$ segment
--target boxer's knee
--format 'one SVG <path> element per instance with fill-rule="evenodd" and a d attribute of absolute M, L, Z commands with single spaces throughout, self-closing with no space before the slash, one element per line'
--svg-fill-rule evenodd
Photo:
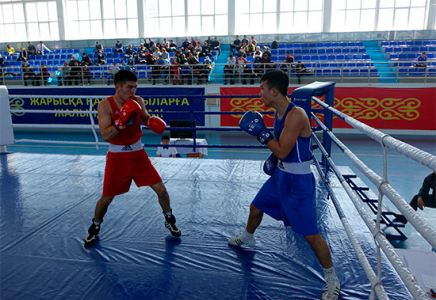
<path fill-rule="evenodd" d="M 166 188 L 164 184 L 161 181 L 160 183 L 153 185 L 152 188 L 158 196 L 160 198 L 164 198 L 168 197 L 168 193 Z"/>

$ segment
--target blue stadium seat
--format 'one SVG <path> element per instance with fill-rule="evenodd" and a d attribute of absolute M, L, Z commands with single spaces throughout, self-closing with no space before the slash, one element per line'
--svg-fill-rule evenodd
<path fill-rule="evenodd" d="M 338 42 L 332 42 L 332 47 L 340 47 L 340 43 Z"/>
<path fill-rule="evenodd" d="M 302 49 L 294 49 L 294 54 L 302 54 Z"/>
<path fill-rule="evenodd" d="M 325 51 L 326 49 L 326 54 L 332 54 L 334 52 L 333 48 L 326 48 Z"/>
<path fill-rule="evenodd" d="M 324 43 L 318 43 L 317 42 L 316 47 L 321 48 L 325 47 L 324 46 Z"/>
<path fill-rule="evenodd" d="M 335 54 L 339 54 L 342 53 L 342 48 L 334 48 L 334 52 Z"/>
<path fill-rule="evenodd" d="M 309 49 L 307 48 L 302 48 L 302 54 L 309 54 Z"/>
<path fill-rule="evenodd" d="M 330 42 L 325 42 L 324 44 L 324 48 L 325 46 L 327 48 L 332 46 L 332 43 Z"/>
<path fill-rule="evenodd" d="M 326 49 L 324 48 L 318 48 L 318 54 L 326 54 Z"/>
<path fill-rule="evenodd" d="M 310 58 L 311 61 L 318 61 L 319 60 L 319 56 L 317 55 L 312 55 Z"/>
<path fill-rule="evenodd" d="M 308 48 L 309 47 L 308 43 L 301 43 L 301 48 Z"/>
<path fill-rule="evenodd" d="M 299 43 L 294 43 L 293 46 L 293 48 L 301 48 L 301 44 Z"/>
<path fill-rule="evenodd" d="M 360 76 L 366 76 L 366 78 L 369 74 L 369 70 L 367 69 L 360 69 Z"/>
<path fill-rule="evenodd" d="M 332 74 L 332 70 L 330 69 L 323 69 L 322 71 L 322 75 L 325 76 L 331 76 Z"/>
<path fill-rule="evenodd" d="M 342 52 L 343 54 L 347 54 L 351 52 L 350 49 L 351 48 L 342 48 Z"/>
<path fill-rule="evenodd" d="M 350 76 L 359 76 L 359 69 L 350 69 Z"/>
<path fill-rule="evenodd" d="M 336 77 L 341 76 L 341 69 L 332 69 L 331 76 L 335 76 Z"/>
<path fill-rule="evenodd" d="M 318 54 L 318 49 L 316 48 L 309 48 L 309 52 L 311 55 L 315 55 Z"/>
<path fill-rule="evenodd" d="M 320 55 L 319 58 L 320 61 L 326 61 L 327 59 L 327 55 Z"/>
<path fill-rule="evenodd" d="M 345 55 L 341 54 L 337 54 L 336 56 L 336 60 L 344 60 L 345 59 Z"/>
<path fill-rule="evenodd" d="M 335 61 L 336 60 L 336 56 L 334 55 L 328 55 L 328 61 Z"/>

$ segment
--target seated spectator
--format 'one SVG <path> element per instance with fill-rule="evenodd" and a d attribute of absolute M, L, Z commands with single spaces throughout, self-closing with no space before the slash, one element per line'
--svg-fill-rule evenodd
<path fill-rule="evenodd" d="M 190 70 L 190 72 L 186 74 L 188 76 L 186 76 L 188 80 L 187 80 L 188 85 L 191 85 L 193 81 L 193 74 L 195 74 L 195 71 L 199 68 L 198 63 L 199 65 L 199 61 L 197 57 L 192 54 L 194 53 L 190 52 L 188 57 L 187 60 Z"/>
<path fill-rule="evenodd" d="M 166 49 L 170 52 L 174 52 L 177 51 L 177 43 L 176 45 L 172 39 L 171 38 L 169 45 L 168 49 Z"/>
<path fill-rule="evenodd" d="M 162 58 L 161 54 L 155 62 L 152 68 L 152 84 L 155 85 L 156 83 L 156 79 L 162 76 L 164 76 L 165 78 L 166 72 L 166 61 L 162 59 Z"/>
<path fill-rule="evenodd" d="M 93 75 L 91 71 L 87 65 L 86 64 L 83 68 L 83 78 L 86 79 L 87 79 L 87 85 L 89 86 L 91 85 L 91 81 L 93 77 Z"/>
<path fill-rule="evenodd" d="M 69 84 L 74 85 L 82 85 L 83 83 L 82 79 L 83 73 L 83 67 L 81 66 L 80 65 L 78 60 L 75 60 L 73 65 L 70 70 L 69 79 Z"/>
<path fill-rule="evenodd" d="M 145 50 L 144 55 L 143 61 L 147 64 L 149 65 L 153 65 L 154 64 L 154 60 L 153 57 L 148 50 Z"/>
<path fill-rule="evenodd" d="M 36 49 L 34 45 L 33 45 L 29 40 L 28 45 L 27 51 L 29 55 L 35 55 L 36 53 Z"/>
<path fill-rule="evenodd" d="M 163 50 L 163 48 L 168 49 L 169 47 L 169 41 L 168 43 L 167 38 L 164 38 L 164 39 L 161 45 L 161 50 Z"/>
<path fill-rule="evenodd" d="M 417 61 L 418 59 L 418 63 L 415 63 L 415 67 L 422 68 L 428 67 L 427 66 L 427 62 L 426 64 L 427 59 L 426 52 L 422 52 L 420 56 L 418 56 Z"/>
<path fill-rule="evenodd" d="M 194 48 L 196 48 L 198 44 L 198 43 L 192 36 L 191 41 L 191 43 Z"/>
<path fill-rule="evenodd" d="M 131 44 L 126 48 L 124 55 L 125 58 L 129 58 L 134 57 L 134 56 L 136 53 L 136 52 L 133 48 Z"/>
<path fill-rule="evenodd" d="M 20 47 L 19 59 L 18 57 L 17 61 L 27 61 L 28 59 L 28 51 L 27 51 L 22 47 Z"/>
<path fill-rule="evenodd" d="M 35 85 L 36 75 L 33 69 L 29 67 L 30 66 L 26 63 L 25 63 L 22 68 L 22 76 L 24 84 L 24 86 L 27 86 L 29 82 L 29 80 L 33 87 Z"/>
<path fill-rule="evenodd" d="M 209 76 L 211 71 L 213 67 L 213 62 L 211 61 L 209 56 L 206 56 L 200 68 L 200 70 L 197 84 L 199 84 L 199 85 L 203 83 L 203 78 L 205 78 L 205 81 L 207 85 L 209 81 Z"/>
<path fill-rule="evenodd" d="M 149 38 L 148 45 L 149 45 L 148 49 L 150 52 L 150 53 L 154 52 L 156 46 L 153 40 L 151 39 L 153 38 Z"/>
<path fill-rule="evenodd" d="M 244 35 L 244 37 L 241 41 L 241 44 L 245 44 L 248 45 L 249 39 L 248 41 L 247 35 Z"/>
<path fill-rule="evenodd" d="M 185 50 L 189 45 L 189 40 L 187 36 L 184 41 L 182 43 L 181 50 L 184 51 L 185 51 Z"/>
<path fill-rule="evenodd" d="M 251 41 L 254 46 L 256 47 L 257 46 L 257 42 L 254 37 L 255 36 L 252 36 L 250 41 Z"/>
<path fill-rule="evenodd" d="M 238 58 L 236 62 L 238 66 L 239 75 L 243 80 L 242 84 L 247 84 L 246 79 L 246 78 L 250 78 L 250 84 L 254 84 L 254 79 L 255 75 L 252 68 L 246 64 L 247 60 L 240 53 Z"/>
<path fill-rule="evenodd" d="M 229 45 L 231 46 L 231 50 L 232 52 L 236 52 L 238 53 L 241 46 L 241 40 L 240 40 L 238 35 L 236 35 L 236 39 L 234 40 L 233 44 Z"/>
<path fill-rule="evenodd" d="M 123 53 L 124 51 L 123 46 L 120 40 L 117 40 L 116 45 L 115 43 L 115 48 L 114 53 Z"/>
<path fill-rule="evenodd" d="M 301 76 L 307 72 L 306 66 L 300 61 L 299 60 L 295 66 L 295 70 L 298 81 L 298 84 L 301 84 Z"/>
<path fill-rule="evenodd" d="M 272 64 L 270 52 L 266 51 L 262 54 L 261 64 L 259 65 L 262 70 L 263 68 L 263 72 L 265 73 L 274 69 L 275 69 L 275 66 L 273 62 Z"/>
<path fill-rule="evenodd" d="M 210 45 L 209 47 L 207 41 L 205 41 L 203 46 L 202 47 L 201 54 L 200 52 L 199 57 L 207 57 L 212 56 L 211 49 Z"/>
<path fill-rule="evenodd" d="M 162 51 L 161 55 L 163 60 L 164 60 L 168 63 L 170 59 L 170 58 L 169 54 L 165 48 L 163 48 Z"/>
<path fill-rule="evenodd" d="M 58 68 L 58 73 L 57 78 L 58 82 L 58 86 L 66 85 L 70 84 L 68 82 L 69 79 L 70 67 L 69 67 L 67 62 L 64 62 L 62 66 Z"/>
<path fill-rule="evenodd" d="M 143 43 L 141 44 L 147 49 L 151 48 L 150 47 L 150 44 L 148 42 L 146 38 L 145 38 Z M 144 50 L 145 52 L 145 49 Z"/>
<path fill-rule="evenodd" d="M 72 67 L 75 65 L 75 62 L 79 62 L 78 61 L 74 55 L 72 57 L 71 55 L 71 60 L 69 62 L 69 66 Z"/>
<path fill-rule="evenodd" d="M 81 62 L 82 66 L 90 66 L 92 65 L 92 61 L 89 56 L 85 53 L 83 53 L 82 56 L 82 60 Z"/>
<path fill-rule="evenodd" d="M 191 52 L 195 58 L 196 57 L 198 60 L 199 58 L 199 54 L 195 48 L 194 48 L 192 52 Z"/>
<path fill-rule="evenodd" d="M 245 51 L 245 47 L 241 47 L 238 54 L 238 58 L 241 54 L 244 58 L 247 58 L 247 55 Z"/>
<path fill-rule="evenodd" d="M 247 61 L 245 57 L 240 53 L 237 58 L 236 61 L 237 70 L 239 74 L 242 74 L 245 67 Z"/>
<path fill-rule="evenodd" d="M 115 61 L 111 64 L 113 65 L 109 67 L 108 74 L 108 81 L 107 85 L 110 85 L 111 81 L 114 77 L 114 75 L 120 71 L 120 68 L 118 67 L 116 62 Z"/>
<path fill-rule="evenodd" d="M 162 55 L 162 54 L 157 46 L 156 48 L 152 55 L 154 60 L 158 59 L 158 57 Z"/>
<path fill-rule="evenodd" d="M 158 42 L 157 42 L 153 51 L 149 51 L 152 53 L 154 53 L 156 49 L 160 52 L 162 51 L 162 45 Z"/>
<path fill-rule="evenodd" d="M 212 45 L 212 40 L 210 36 L 207 36 L 209 37 L 205 40 L 210 48 Z"/>
<path fill-rule="evenodd" d="M 52 51 L 45 45 L 44 44 L 41 40 L 40 42 L 36 47 L 36 54 L 39 55 L 44 55 L 45 51 L 47 51 L 51 53 Z"/>
<path fill-rule="evenodd" d="M 260 46 L 256 46 L 256 49 L 254 53 L 253 52 L 253 57 L 254 63 L 260 63 L 260 62 L 262 58 L 262 54 L 263 54 L 261 50 L 260 51 Z"/>
<path fill-rule="evenodd" d="M 1 52 L 0 54 L 0 67 L 4 65 L 4 57 L 3 59 Z"/>
<path fill-rule="evenodd" d="M 136 70 L 135 65 L 135 64 L 132 58 L 130 58 L 127 64 L 128 64 L 128 67 L 129 65 L 132 71 Z"/>
<path fill-rule="evenodd" d="M 103 47 L 99 42 L 100 41 L 96 41 L 95 52 L 96 54 L 97 52 L 97 54 L 101 52 L 102 54 L 104 50 Z"/>
<path fill-rule="evenodd" d="M 253 56 L 253 55 L 255 51 L 255 46 L 253 45 L 251 39 L 245 49 L 246 55 L 249 56 Z"/>
<path fill-rule="evenodd" d="M 50 74 L 47 67 L 46 66 L 42 61 L 40 69 L 40 73 L 41 74 L 37 75 L 38 79 L 38 84 L 39 86 L 40 82 L 45 86 L 49 85 L 48 84 L 48 79 L 50 76 Z"/>
<path fill-rule="evenodd" d="M 13 56 L 11 55 L 15 54 L 15 50 L 12 46 L 11 44 L 7 44 L 7 49 L 6 49 L 8 57 L 9 56 Z"/>
<path fill-rule="evenodd" d="M 131 71 L 131 68 L 128 64 L 127 66 L 124 60 L 122 60 L 121 63 L 120 70 L 127 70 Z"/>
<path fill-rule="evenodd" d="M 218 51 L 218 55 L 220 55 L 221 50 L 220 47 L 220 43 L 217 38 L 218 37 L 214 37 L 214 39 L 211 43 L 211 46 L 212 50 L 216 50 Z"/>
<path fill-rule="evenodd" d="M 101 65 L 106 64 L 106 60 L 104 55 L 101 50 L 98 54 L 97 61 L 97 65 Z"/>
<path fill-rule="evenodd" d="M 224 68 L 225 80 L 224 84 L 227 85 L 228 78 L 230 78 L 230 84 L 234 84 L 234 69 L 236 64 L 236 60 L 234 57 L 232 53 L 228 56 L 227 63 Z"/>
<path fill-rule="evenodd" d="M 189 43 L 188 47 L 186 48 L 184 52 L 185 52 L 186 55 L 189 55 L 189 53 L 193 52 L 194 48 L 195 49 L 192 45 L 192 43 Z"/>

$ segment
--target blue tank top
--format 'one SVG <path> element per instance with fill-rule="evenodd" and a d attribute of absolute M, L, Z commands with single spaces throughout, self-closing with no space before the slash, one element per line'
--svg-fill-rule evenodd
<path fill-rule="evenodd" d="M 311 160 L 313 156 L 312 149 L 311 137 L 301 137 L 299 136 L 294 146 L 288 156 L 281 161 L 288 162 L 302 162 Z M 277 111 L 275 115 L 274 126 L 274 131 L 276 140 L 280 140 L 280 135 L 284 127 L 285 121 L 288 113 L 295 105 L 291 102 L 288 107 L 284 115 L 280 121 L 277 116 Z"/>

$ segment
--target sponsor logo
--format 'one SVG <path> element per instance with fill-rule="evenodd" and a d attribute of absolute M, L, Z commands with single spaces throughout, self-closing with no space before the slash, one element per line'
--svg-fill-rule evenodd
<path fill-rule="evenodd" d="M 130 145 L 126 145 L 120 150 L 123 151 L 132 151 L 133 150 Z"/>

